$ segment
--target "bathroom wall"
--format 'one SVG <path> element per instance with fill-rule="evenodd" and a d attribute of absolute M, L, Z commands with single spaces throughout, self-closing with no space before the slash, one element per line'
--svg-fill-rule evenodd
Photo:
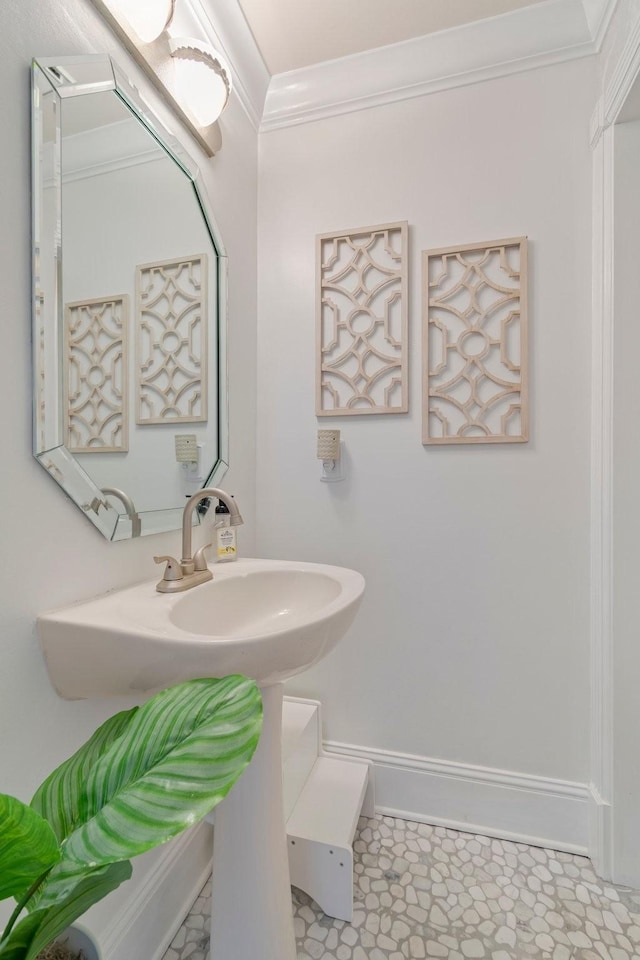
<path fill-rule="evenodd" d="M 29 66 L 31 57 L 106 52 L 113 54 L 152 103 L 158 105 L 157 97 L 86 0 L 6 0 L 0 7 L 0 88 L 2 92 L 2 148 L 0 152 L 2 337 L 0 401 L 4 425 L 0 463 L 0 500 L 4 508 L 0 531 L 1 570 L 0 583 L 0 790 L 28 800 L 43 777 L 86 739 L 100 722 L 130 701 L 66 702 L 58 698 L 50 685 L 33 626 L 38 612 L 158 575 L 152 554 L 175 552 L 179 546 L 179 532 L 113 544 L 103 539 L 31 456 L 30 275 L 30 197 Z M 236 495 L 247 522 L 239 536 L 242 552 L 253 552 L 255 451 L 256 227 L 256 136 L 240 105 L 234 99 L 223 120 L 224 149 L 211 162 L 202 156 L 169 113 L 158 111 L 202 163 L 212 204 L 229 254 L 231 467 L 224 485 Z M 156 860 L 153 855 L 138 867 L 135 878 L 100 907 L 91 922 L 100 934 L 120 918 L 124 906 L 133 903 Z M 155 919 L 160 928 L 172 920 L 164 906 Z"/>
<path fill-rule="evenodd" d="M 362 610 L 345 640 L 325 661 L 289 685 L 289 693 L 321 698 L 326 710 L 325 736 L 332 741 L 381 751 L 409 772 L 429 757 L 454 764 L 445 775 L 470 779 L 516 782 L 503 771 L 525 774 L 542 791 L 572 791 L 584 817 L 588 771 L 589 677 L 589 447 L 591 159 L 587 132 L 596 94 L 596 60 L 590 58 L 263 134 L 260 143 L 258 376 L 258 546 L 261 553 L 341 564 L 361 570 L 368 582 Z M 421 330 L 420 251 L 431 247 L 525 235 L 530 241 L 531 440 L 527 445 L 421 446 Z M 410 415 L 314 418 L 315 234 L 405 219 L 410 223 Z M 347 480 L 334 485 L 321 483 L 314 447 L 317 427 L 339 426 L 347 450 Z M 405 810 L 434 815 L 433 797 L 426 793 Z M 491 814 L 467 808 L 466 816 Z"/>
<path fill-rule="evenodd" d="M 259 298 L 256 293 L 256 136 L 235 100 L 223 118 L 224 150 L 212 161 L 202 160 L 214 209 L 229 253 L 231 464 L 224 486 L 236 494 L 246 521 L 239 535 L 241 552 L 333 562 L 359 568 L 367 578 L 367 595 L 356 623 L 335 653 L 289 687 L 289 693 L 319 697 L 325 705 L 326 737 L 395 754 L 521 773 L 553 783 L 588 781 L 588 706 L 590 179 L 588 124 L 595 97 L 595 60 L 584 60 L 265 134 L 260 145 Z M 5 0 L 0 9 L 0 71 L 4 138 L 0 162 L 3 307 L 5 315 L 0 392 L 5 428 L 0 484 L 5 510 L 0 536 L 4 559 L 0 581 L 0 789 L 27 799 L 47 772 L 80 744 L 103 719 L 129 702 L 66 703 L 51 690 L 33 627 L 37 612 L 156 575 L 151 554 L 177 550 L 177 532 L 117 545 L 106 543 L 31 457 L 29 111 L 28 65 L 32 56 L 110 51 L 157 107 L 157 97 L 85 0 Z M 527 234 L 531 244 L 532 440 L 525 446 L 423 448 L 420 442 L 420 250 L 443 245 Z M 314 414 L 315 234 L 400 219 L 411 224 L 411 414 L 316 421 Z M 348 457 L 345 483 L 320 484 L 314 431 L 329 424 L 341 427 Z M 156 861 L 152 857 L 92 920 L 99 933 L 138 892 Z M 257 492 L 255 447 L 256 398 L 258 409 Z"/>

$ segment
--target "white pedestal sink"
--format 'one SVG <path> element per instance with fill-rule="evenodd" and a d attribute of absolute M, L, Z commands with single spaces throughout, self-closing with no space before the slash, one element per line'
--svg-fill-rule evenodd
<path fill-rule="evenodd" d="M 282 794 L 281 723 L 283 681 L 315 664 L 337 644 L 355 616 L 363 594 L 364 578 L 355 571 L 325 565 L 271 560 L 242 560 L 214 567 L 214 580 L 178 594 L 159 594 L 151 581 L 38 617 L 38 631 L 52 683 L 62 697 L 76 699 L 151 693 L 187 679 L 242 673 L 256 680 L 263 690 L 264 722 L 260 744 L 249 767 L 216 812 L 213 876 L 211 960 L 296 960 Z"/>

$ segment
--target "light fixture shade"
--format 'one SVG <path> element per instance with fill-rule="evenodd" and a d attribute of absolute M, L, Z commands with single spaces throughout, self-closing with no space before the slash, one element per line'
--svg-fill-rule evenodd
<path fill-rule="evenodd" d="M 219 52 L 209 45 L 199 40 L 175 37 L 170 39 L 170 50 L 175 63 L 175 76 L 176 92 L 183 108 L 191 114 L 198 125 L 202 127 L 207 127 L 216 121 L 227 105 L 232 87 L 231 72 L 229 66 Z"/>
<path fill-rule="evenodd" d="M 110 0 L 109 6 L 115 16 L 124 18 L 140 40 L 147 44 L 156 40 L 169 25 L 173 17 L 175 6 L 175 0 Z"/>

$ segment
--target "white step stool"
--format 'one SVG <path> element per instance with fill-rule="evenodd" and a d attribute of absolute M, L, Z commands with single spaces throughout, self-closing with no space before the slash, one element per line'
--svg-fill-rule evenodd
<path fill-rule="evenodd" d="M 310 894 L 328 916 L 350 922 L 353 916 L 353 840 L 359 816 L 375 817 L 373 767 L 365 761 L 345 759 L 322 748 L 321 705 L 318 701 L 284 697 L 282 736 L 284 811 L 286 826 L 291 884 Z M 215 824 L 215 809 L 205 819 Z"/>
<path fill-rule="evenodd" d="M 284 800 L 291 883 L 309 894 L 329 916 L 351 922 L 353 914 L 353 857 L 352 844 L 359 816 L 375 816 L 373 770 L 366 761 L 348 760 L 324 750 L 322 745 L 321 704 L 316 701 L 285 697 L 283 707 L 283 770 Z"/>

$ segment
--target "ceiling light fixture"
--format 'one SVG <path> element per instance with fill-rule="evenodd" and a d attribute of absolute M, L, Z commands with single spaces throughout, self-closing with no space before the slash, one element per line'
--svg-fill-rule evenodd
<path fill-rule="evenodd" d="M 214 156 L 222 147 L 222 137 L 219 125 L 215 122 L 227 104 L 231 90 L 231 71 L 224 58 L 208 42 L 206 36 L 199 40 L 201 24 L 194 11 L 201 0 L 95 0 L 91 0 L 119 39 L 126 47 L 171 108 L 209 157 Z"/>
<path fill-rule="evenodd" d="M 227 105 L 232 87 L 231 72 L 229 66 L 219 52 L 205 42 L 190 38 L 172 37 L 169 41 L 171 55 L 175 62 L 175 81 L 176 93 L 184 108 L 190 113 L 197 124 L 202 127 L 207 127 L 216 121 Z"/>
<path fill-rule="evenodd" d="M 139 39 L 145 43 L 150 43 L 157 39 L 170 24 L 174 14 L 176 0 L 111 0 L 110 5 L 114 14 L 120 18 L 125 18 L 131 28 Z"/>

